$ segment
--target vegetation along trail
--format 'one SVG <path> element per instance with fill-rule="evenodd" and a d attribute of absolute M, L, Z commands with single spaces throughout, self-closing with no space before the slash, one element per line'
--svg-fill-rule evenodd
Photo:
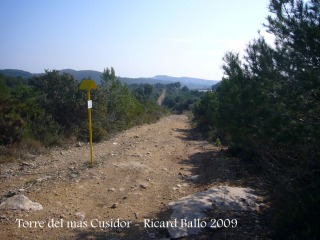
<path fill-rule="evenodd" d="M 221 185 L 238 186 L 245 183 L 239 177 L 238 160 L 225 157 L 222 148 L 197 139 L 191 134 L 192 130 L 186 115 L 170 115 L 153 124 L 135 127 L 119 134 L 109 140 L 94 145 L 94 165 L 90 166 L 89 155 L 89 147 L 87 143 L 82 144 L 66 149 L 56 149 L 45 155 L 35 157 L 19 162 L 9 163 L 1 167 L 0 182 L 1 202 L 13 195 L 19 193 L 23 194 L 33 201 L 41 204 L 44 209 L 36 211 L 29 211 L 0 209 L 1 222 L 0 239 L 155 239 L 171 239 L 166 228 L 145 228 L 144 223 L 145 219 L 168 220 L 172 212 L 168 206 L 169 203 L 189 195 L 206 190 L 211 187 Z M 263 224 L 258 224 L 259 230 L 254 229 L 255 224 L 251 221 L 259 221 L 258 213 L 251 212 L 249 217 L 244 216 L 245 212 L 235 216 L 240 220 L 236 228 L 221 229 L 215 232 L 208 228 L 202 229 L 198 236 L 202 239 L 210 239 L 214 236 L 219 237 L 233 236 L 237 235 L 238 239 L 259 236 L 263 239 L 268 233 Z M 122 223 L 121 227 L 111 227 L 106 224 L 116 225 Z M 192 235 L 183 239 L 193 239 Z"/>

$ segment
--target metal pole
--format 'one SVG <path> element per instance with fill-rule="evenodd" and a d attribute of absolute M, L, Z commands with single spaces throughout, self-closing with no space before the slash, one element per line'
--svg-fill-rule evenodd
<path fill-rule="evenodd" d="M 88 113 L 89 129 L 89 133 L 90 149 L 90 159 L 92 165 L 93 163 L 93 153 L 92 138 L 92 128 L 91 113 L 91 108 L 88 108 Z M 88 90 L 88 101 L 90 101 L 90 90 Z"/>

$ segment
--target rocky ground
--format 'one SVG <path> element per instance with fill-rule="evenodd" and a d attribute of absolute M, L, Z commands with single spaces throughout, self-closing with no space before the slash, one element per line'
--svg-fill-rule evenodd
<path fill-rule="evenodd" d="M 208 190 L 212 187 L 222 186 L 251 187 L 257 198 L 257 209 L 248 211 L 222 211 L 215 209 L 208 210 L 202 219 L 206 224 L 197 235 L 189 235 L 181 239 L 271 239 L 272 232 L 267 229 L 263 211 L 268 206 L 263 185 L 248 175 L 238 159 L 228 157 L 224 148 L 215 146 L 195 136 L 185 115 L 170 115 L 153 124 L 136 127 L 121 133 L 110 140 L 94 145 L 94 165 L 89 164 L 89 145 L 84 143 L 64 149 L 55 149 L 42 156 L 30 156 L 26 159 L 13 163 L 2 164 L 0 172 L 0 203 L 17 194 L 23 194 L 33 201 L 42 205 L 43 209 L 38 211 L 0 209 L 0 239 L 170 239 L 170 235 L 166 227 L 156 227 L 157 223 L 165 224 L 173 212 L 168 204 L 187 196 Z M 231 223 L 227 227 L 209 228 L 214 218 L 226 224 L 235 218 L 238 224 L 234 227 Z M 145 220 L 156 223 L 153 227 L 144 225 Z"/>

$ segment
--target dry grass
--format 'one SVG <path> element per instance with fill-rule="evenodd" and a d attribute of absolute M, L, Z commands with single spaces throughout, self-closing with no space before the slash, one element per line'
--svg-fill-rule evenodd
<path fill-rule="evenodd" d="M 0 146 L 0 163 L 7 163 L 23 159 L 27 159 L 34 158 L 36 154 L 37 155 L 45 152 L 45 149 L 43 145 L 38 141 L 31 139 L 25 139 L 20 142 L 21 143 L 16 143 L 10 146 Z"/>

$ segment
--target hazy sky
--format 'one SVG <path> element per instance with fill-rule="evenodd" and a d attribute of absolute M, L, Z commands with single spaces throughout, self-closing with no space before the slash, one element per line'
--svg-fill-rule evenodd
<path fill-rule="evenodd" d="M 60 69 L 71 68 L 77 70 L 92 70 L 103 71 L 104 68 L 114 66 L 117 75 L 124 77 L 150 77 L 156 75 L 163 75 L 196 77 L 214 80 L 220 80 L 223 75 L 221 67 L 224 53 L 231 50 L 238 52 L 243 51 L 249 41 L 258 36 L 257 30 L 263 29 L 262 24 L 268 14 L 268 0 L 128 0 L 0 0 L 0 69 L 14 68 L 36 73 L 44 72 L 44 69 Z"/>

